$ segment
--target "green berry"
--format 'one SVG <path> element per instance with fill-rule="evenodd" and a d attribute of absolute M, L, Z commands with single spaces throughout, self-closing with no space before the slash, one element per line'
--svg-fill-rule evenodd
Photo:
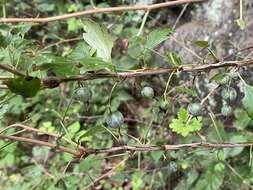
<path fill-rule="evenodd" d="M 154 96 L 154 90 L 150 87 L 147 86 L 143 88 L 141 92 L 141 95 L 145 98 L 153 98 Z"/>
<path fill-rule="evenodd" d="M 191 103 L 193 104 L 189 104 L 188 107 L 188 112 L 193 115 L 196 116 L 196 115 L 200 115 L 202 110 L 202 105 L 199 103 Z"/>
<path fill-rule="evenodd" d="M 237 95 L 237 93 L 235 89 L 234 88 L 230 88 L 230 89 L 225 88 L 223 89 L 222 90 L 221 95 L 223 99 L 226 99 L 224 100 L 228 99 L 232 101 L 236 99 Z"/>
<path fill-rule="evenodd" d="M 77 89 L 75 93 L 75 99 L 83 102 L 87 102 L 91 99 L 92 95 L 92 92 L 90 91 L 91 90 L 85 87 L 80 87 L 82 88 Z"/>
<path fill-rule="evenodd" d="M 230 91 L 229 95 L 229 99 L 232 101 L 236 99 L 237 95 L 237 92 L 233 87 Z"/>
<path fill-rule="evenodd" d="M 117 111 L 116 111 L 112 113 L 108 116 L 108 117 L 106 121 L 107 125 L 109 126 L 107 127 L 115 128 L 119 128 L 124 122 L 124 118 L 121 112 Z"/>
<path fill-rule="evenodd" d="M 221 114 L 224 116 L 228 116 L 232 114 L 232 110 L 231 106 L 225 104 L 225 106 L 224 104 L 221 110 Z"/>
<path fill-rule="evenodd" d="M 175 161 L 171 161 L 168 166 L 170 172 L 174 172 L 178 171 L 178 165 Z"/>

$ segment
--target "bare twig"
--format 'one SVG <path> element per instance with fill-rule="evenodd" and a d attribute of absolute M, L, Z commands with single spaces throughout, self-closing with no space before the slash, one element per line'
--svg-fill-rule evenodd
<path fill-rule="evenodd" d="M 0 18 L 0 23 L 16 23 L 23 22 L 42 23 L 46 23 L 54 21 L 63 20 L 75 17 L 77 17 L 99 13 L 119 12 L 132 11 L 143 10 L 147 11 L 151 11 L 157 9 L 183 4 L 188 3 L 200 2 L 204 0 L 174 0 L 176 1 L 172 1 L 161 3 L 149 5 L 143 5 L 127 6 L 115 7 L 103 8 L 99 8 L 81 11 L 82 12 L 78 12 L 62 15 L 49 17 L 41 18 Z"/>
<path fill-rule="evenodd" d="M 28 131 L 32 131 L 33 132 L 45 134 L 53 137 L 57 138 L 61 137 L 60 133 L 58 136 L 58 134 L 50 133 L 46 131 L 44 131 L 28 126 L 21 124 L 12 124 L 14 125 L 10 125 L 1 130 L 0 129 L 0 134 L 7 130 L 11 128 L 22 128 Z M 63 140 L 68 143 L 75 146 L 78 146 L 80 149 L 85 150 L 85 148 L 72 141 L 71 140 L 64 137 L 62 137 Z"/>
<path fill-rule="evenodd" d="M 47 142 L 33 139 L 21 137 L 9 135 L 4 135 L 0 134 L 0 138 L 2 139 L 15 140 L 13 141 L 25 142 L 30 143 L 35 145 L 44 146 L 52 148 L 56 148 L 54 149 L 58 150 L 62 152 L 65 152 L 73 155 L 78 156 L 80 155 L 79 151 L 72 150 L 72 149 L 61 146 L 60 146 Z"/>

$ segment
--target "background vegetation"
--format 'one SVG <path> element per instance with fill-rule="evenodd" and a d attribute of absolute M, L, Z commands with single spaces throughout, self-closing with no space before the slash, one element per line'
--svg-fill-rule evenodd
<path fill-rule="evenodd" d="M 253 184 L 252 149 L 253 101 L 252 72 L 252 36 L 250 32 L 253 25 L 249 20 L 253 4 L 249 1 L 189 1 L 177 0 L 175 6 L 161 4 L 160 10 L 144 5 L 162 3 L 161 1 L 128 1 L 30 0 L 2 0 L 2 15 L 0 29 L 0 156 L 0 180 L 1 188 L 10 190 L 45 189 L 51 190 L 64 189 L 135 189 L 174 189 L 178 190 L 193 189 L 252 189 Z M 132 7 L 138 5 L 142 10 L 129 11 L 126 7 L 119 11 L 107 13 L 95 13 L 111 7 L 122 6 Z M 85 16 L 68 18 L 52 16 L 76 13 L 85 10 L 96 11 Z M 53 18 L 43 20 L 35 18 Z M 221 13 L 223 17 L 215 18 Z"/>

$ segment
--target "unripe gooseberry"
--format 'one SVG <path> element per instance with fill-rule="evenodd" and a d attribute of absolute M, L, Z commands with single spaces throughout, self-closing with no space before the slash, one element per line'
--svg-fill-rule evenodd
<path fill-rule="evenodd" d="M 228 116 L 232 114 L 232 110 L 231 106 L 230 106 L 226 104 L 222 106 L 221 110 L 221 114 L 224 116 Z"/>
<path fill-rule="evenodd" d="M 198 115 L 200 115 L 202 110 L 202 105 L 199 103 L 192 103 L 188 105 L 188 109 L 187 107 L 189 113 L 195 116 Z"/>
<path fill-rule="evenodd" d="M 171 161 L 168 166 L 170 172 L 174 172 L 178 171 L 178 165 L 175 161 Z"/>
<path fill-rule="evenodd" d="M 223 88 L 221 94 L 223 99 L 228 99 L 232 101 L 236 99 L 237 95 L 237 91 L 233 88 L 227 89 L 228 88 L 224 88 L 224 90 Z"/>
<path fill-rule="evenodd" d="M 119 128 L 124 122 L 124 118 L 121 112 L 117 111 L 116 111 L 112 113 L 107 117 L 107 118 L 106 122 L 108 126 L 108 127 L 115 128 Z"/>
<path fill-rule="evenodd" d="M 141 92 L 141 95 L 145 98 L 153 98 L 154 96 L 154 90 L 150 87 L 147 86 L 143 88 Z"/>
<path fill-rule="evenodd" d="M 76 90 L 74 98 L 77 100 L 84 102 L 88 102 L 91 98 L 92 96 L 92 92 L 86 87 L 82 87 L 80 88 L 79 88 Z"/>

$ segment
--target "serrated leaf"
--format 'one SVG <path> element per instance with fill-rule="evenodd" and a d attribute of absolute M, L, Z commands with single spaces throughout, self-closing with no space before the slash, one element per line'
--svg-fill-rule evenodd
<path fill-rule="evenodd" d="M 189 115 L 186 109 L 182 108 L 181 107 L 178 113 L 178 119 L 183 122 L 186 122 L 188 118 Z"/>
<path fill-rule="evenodd" d="M 41 82 L 39 78 L 33 77 L 17 77 L 19 78 L 12 79 L 10 80 L 6 83 L 8 87 L 12 92 L 23 96 L 24 97 L 32 97 L 36 95 L 40 88 Z"/>
<path fill-rule="evenodd" d="M 189 120 L 189 115 L 187 110 L 182 108 L 181 108 L 178 113 L 178 117 L 177 119 L 173 119 L 170 125 L 169 124 L 169 128 L 173 129 L 172 130 L 172 131 L 185 137 L 186 136 L 193 132 L 199 131 L 201 129 L 202 125 L 202 119 L 201 117 L 195 118 L 191 118 L 193 119 Z"/>
<path fill-rule="evenodd" d="M 108 62 L 105 61 L 100 58 L 92 57 L 88 58 L 86 58 L 81 61 L 80 62 L 80 63 L 82 66 L 83 71 L 93 71 L 105 69 L 113 70 L 114 67 L 112 63 Z"/>
<path fill-rule="evenodd" d="M 186 127 L 184 123 L 177 119 L 173 119 L 171 124 L 169 126 L 172 130 L 172 131 L 185 137 L 186 136 L 191 132 L 186 128 Z"/>
<path fill-rule="evenodd" d="M 147 37 L 146 46 L 144 46 L 148 49 L 152 49 L 154 48 L 161 43 L 167 39 L 168 39 L 168 35 L 172 33 L 174 31 L 171 29 L 156 29 L 149 33 L 149 35 Z"/>
<path fill-rule="evenodd" d="M 84 27 L 83 26 L 85 33 L 83 33 L 83 35 L 84 40 L 93 48 L 96 49 L 97 56 L 107 62 L 111 62 L 111 53 L 113 45 L 113 41 L 106 30 L 93 21 L 89 20 L 85 20 L 83 23 Z"/>
<path fill-rule="evenodd" d="M 204 190 L 219 190 L 223 182 L 224 178 L 224 171 L 220 172 L 215 171 L 215 166 L 213 163 L 211 166 L 207 167 L 203 173 L 201 175 L 195 185 L 193 189 Z"/>
<path fill-rule="evenodd" d="M 205 48 L 209 47 L 209 45 L 208 41 L 203 41 L 199 40 L 201 41 L 197 41 L 193 42 L 196 43 L 194 44 L 201 48 Z"/>
<path fill-rule="evenodd" d="M 244 93 L 244 98 L 242 99 L 242 103 L 244 107 L 245 108 L 247 113 L 252 120 L 253 118 L 253 87 L 247 84 L 244 84 L 244 89 L 243 87 Z"/>
<path fill-rule="evenodd" d="M 71 60 L 63 57 L 49 56 L 48 55 L 47 62 L 45 62 L 40 65 L 40 69 L 43 70 L 49 70 L 53 71 L 56 75 L 63 76 L 75 74 L 75 66 Z"/>

